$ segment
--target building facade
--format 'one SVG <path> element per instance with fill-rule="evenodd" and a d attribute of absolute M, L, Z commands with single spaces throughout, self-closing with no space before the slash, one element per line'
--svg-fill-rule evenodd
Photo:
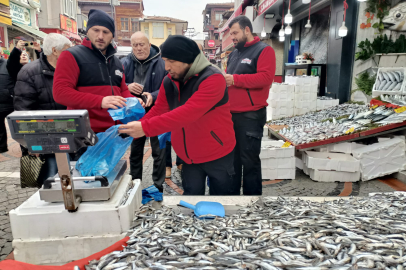
<path fill-rule="evenodd" d="M 78 33 L 77 19 L 78 9 L 78 5 L 77 0 L 41 0 L 41 12 L 38 16 L 39 26 L 40 24 L 40 30 L 46 33 L 56 33 L 61 34 L 67 37 L 75 44 L 80 44 L 82 40 Z"/>
<path fill-rule="evenodd" d="M 182 35 L 187 30 L 188 22 L 178 19 L 167 17 L 153 16 L 149 16 L 144 18 L 144 19 L 140 21 L 140 30 L 148 36 L 151 43 L 157 46 L 159 46 L 166 40 L 168 36 L 173 35 Z"/>
<path fill-rule="evenodd" d="M 96 9 L 103 10 L 113 18 L 115 22 L 115 26 L 116 30 L 115 39 L 119 46 L 130 46 L 130 40 L 131 34 L 139 30 L 140 28 L 139 24 L 139 20 L 144 17 L 143 13 L 144 9 L 143 0 L 139 0 L 113 1 L 113 7 L 110 3 L 110 0 L 78 0 L 79 7 L 83 15 L 86 17 L 91 9 Z"/>

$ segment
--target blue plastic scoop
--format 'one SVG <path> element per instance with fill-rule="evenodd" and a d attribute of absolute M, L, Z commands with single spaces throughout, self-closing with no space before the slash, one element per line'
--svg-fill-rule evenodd
<path fill-rule="evenodd" d="M 199 202 L 195 205 L 193 205 L 181 200 L 179 204 L 190 209 L 194 210 L 195 215 L 198 217 L 209 215 L 207 218 L 210 218 L 210 215 L 222 217 L 226 216 L 225 215 L 225 211 L 224 207 L 221 203 L 215 202 L 209 202 L 205 201 Z"/>

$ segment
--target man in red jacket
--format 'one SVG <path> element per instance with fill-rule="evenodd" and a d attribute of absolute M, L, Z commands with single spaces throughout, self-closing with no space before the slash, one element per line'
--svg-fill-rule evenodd
<path fill-rule="evenodd" d="M 125 106 L 126 98 L 133 97 L 125 83 L 124 70 L 120 60 L 114 56 L 116 50 L 111 44 L 115 31 L 113 19 L 103 11 L 97 10 L 90 10 L 89 14 L 87 38 L 83 40 L 82 45 L 75 46 L 65 51 L 60 55 L 55 72 L 53 86 L 53 93 L 55 101 L 60 104 L 67 106 L 67 109 L 88 109 L 92 130 L 97 133 L 103 132 L 115 124 L 107 110 Z"/>
<path fill-rule="evenodd" d="M 269 46 L 261 42 L 259 38 L 252 35 L 253 28 L 249 19 L 245 16 L 238 16 L 230 22 L 229 26 L 231 35 L 236 49 L 228 56 L 226 81 L 229 88 L 230 105 L 236 138 L 235 158 L 234 167 L 236 172 L 235 176 L 240 182 L 243 175 L 243 195 L 262 195 L 262 180 L 260 155 L 261 143 L 261 139 L 263 135 L 263 129 L 266 122 L 266 109 L 269 90 L 274 78 L 276 63 L 274 50 Z"/>
<path fill-rule="evenodd" d="M 233 163 L 234 159 L 233 150 L 235 146 L 235 139 L 226 84 L 225 80 L 219 69 L 211 65 L 194 41 L 183 36 L 169 36 L 162 47 L 162 57 L 165 62 L 165 68 L 169 74 L 165 77 L 160 89 L 155 105 L 141 121 L 137 121 L 121 126 L 120 132 L 125 133 L 135 138 L 146 136 L 150 137 L 172 131 L 172 144 L 175 151 L 185 163 L 182 169 L 184 195 L 205 195 L 206 176 L 210 177 L 210 195 L 239 195 L 241 184 L 233 177 L 234 173 Z"/>

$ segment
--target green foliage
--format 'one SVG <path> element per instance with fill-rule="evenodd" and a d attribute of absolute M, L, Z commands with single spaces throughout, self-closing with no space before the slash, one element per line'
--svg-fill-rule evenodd
<path fill-rule="evenodd" d="M 367 39 L 365 41 L 361 41 L 358 45 L 358 49 L 359 48 L 362 50 L 355 54 L 355 60 L 368 60 L 374 53 L 371 42 Z"/>
<path fill-rule="evenodd" d="M 376 78 L 376 76 L 369 76 L 371 75 L 367 72 L 364 72 L 357 77 L 355 78 L 355 82 L 358 87 L 357 91 L 358 90 L 359 90 L 363 92 L 367 95 L 371 95 L 372 93 L 373 86 L 375 82 Z"/>
<path fill-rule="evenodd" d="M 393 53 L 406 53 L 406 40 L 405 35 L 400 35 L 398 39 L 394 43 L 386 34 L 378 36 L 374 39 L 372 43 L 367 39 L 364 41 L 360 42 L 358 46 L 361 50 L 355 54 L 355 60 L 363 60 L 363 61 L 367 60 L 375 54 L 379 54 L 380 53 L 384 54 Z"/>
<path fill-rule="evenodd" d="M 374 13 L 379 20 L 380 21 L 372 25 L 372 27 L 382 32 L 384 28 L 383 19 L 385 16 L 389 15 L 389 11 L 391 6 L 391 0 L 368 0 L 366 4 L 367 4 L 367 9 L 366 7 L 365 12 Z"/>

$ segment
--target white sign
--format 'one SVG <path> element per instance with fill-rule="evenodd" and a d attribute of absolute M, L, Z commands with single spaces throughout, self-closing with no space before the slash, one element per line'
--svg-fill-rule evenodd
<path fill-rule="evenodd" d="M 11 17 L 13 22 L 15 22 L 31 26 L 31 13 L 30 9 L 23 7 L 14 3 L 10 2 L 10 11 Z"/>

